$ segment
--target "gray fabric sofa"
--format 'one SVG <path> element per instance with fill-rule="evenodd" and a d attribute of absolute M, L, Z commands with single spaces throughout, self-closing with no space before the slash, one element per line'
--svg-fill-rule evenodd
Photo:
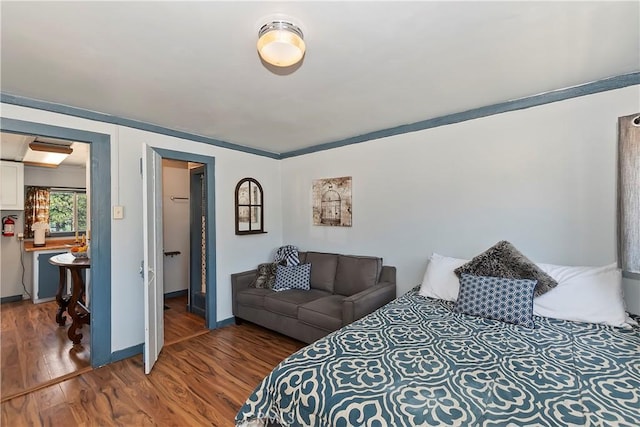
<path fill-rule="evenodd" d="M 277 292 L 267 289 L 251 287 L 256 277 L 256 269 L 231 275 L 233 313 L 238 323 L 242 319 L 276 331 L 304 342 L 310 343 L 372 312 L 395 298 L 396 294 L 396 267 L 382 265 L 382 258 L 315 252 L 299 252 L 300 263 L 311 263 L 310 290 L 293 289 Z"/>

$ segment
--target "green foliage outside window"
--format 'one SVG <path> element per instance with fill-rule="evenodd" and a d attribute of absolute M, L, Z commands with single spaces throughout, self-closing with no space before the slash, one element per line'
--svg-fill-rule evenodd
<path fill-rule="evenodd" d="M 76 193 L 76 209 L 77 215 L 78 231 L 86 231 L 87 227 L 87 197 L 85 193 Z"/>
<path fill-rule="evenodd" d="M 77 231 L 81 232 L 86 231 L 87 225 L 87 198 L 84 192 L 69 190 L 51 190 L 50 196 L 49 224 L 51 233 L 69 233 Z"/>

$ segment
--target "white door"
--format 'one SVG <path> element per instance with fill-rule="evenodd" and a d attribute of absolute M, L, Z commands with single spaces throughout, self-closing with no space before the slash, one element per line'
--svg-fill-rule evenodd
<path fill-rule="evenodd" d="M 163 280 L 162 189 L 162 160 L 159 154 L 154 151 L 148 145 L 144 145 L 142 166 L 143 186 L 143 223 L 144 263 L 143 267 L 144 285 L 145 337 L 144 357 L 145 373 L 149 374 L 162 349 L 164 343 Z"/>

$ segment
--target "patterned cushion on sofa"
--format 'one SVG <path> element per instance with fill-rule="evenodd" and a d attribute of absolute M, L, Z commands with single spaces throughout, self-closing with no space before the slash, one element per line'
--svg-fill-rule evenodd
<path fill-rule="evenodd" d="M 271 289 L 275 282 L 276 271 L 277 263 L 264 263 L 259 265 L 258 264 L 256 278 L 250 285 L 250 287 L 258 288 Z"/>
<path fill-rule="evenodd" d="M 281 246 L 281 247 L 277 249 L 275 256 L 275 262 L 281 265 L 290 266 L 295 266 L 300 264 L 299 256 L 297 247 L 291 245 Z"/>
<path fill-rule="evenodd" d="M 454 312 L 467 314 L 524 326 L 530 328 L 534 328 L 533 315 L 533 295 L 536 281 L 527 279 L 513 279 L 483 276 L 475 276 L 464 273 L 460 280 L 460 289 L 457 301 L 454 307 Z"/>
<path fill-rule="evenodd" d="M 279 291 L 291 289 L 308 290 L 310 289 L 310 282 L 311 264 L 300 264 L 302 265 L 288 266 L 278 265 L 277 267 L 275 283 L 272 289 L 275 291 Z"/>

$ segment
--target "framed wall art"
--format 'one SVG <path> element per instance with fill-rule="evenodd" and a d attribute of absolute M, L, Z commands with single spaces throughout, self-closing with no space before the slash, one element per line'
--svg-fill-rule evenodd
<path fill-rule="evenodd" d="M 352 177 L 338 177 L 313 180 L 312 190 L 313 206 L 313 224 L 320 226 L 337 226 L 352 227 Z"/>

